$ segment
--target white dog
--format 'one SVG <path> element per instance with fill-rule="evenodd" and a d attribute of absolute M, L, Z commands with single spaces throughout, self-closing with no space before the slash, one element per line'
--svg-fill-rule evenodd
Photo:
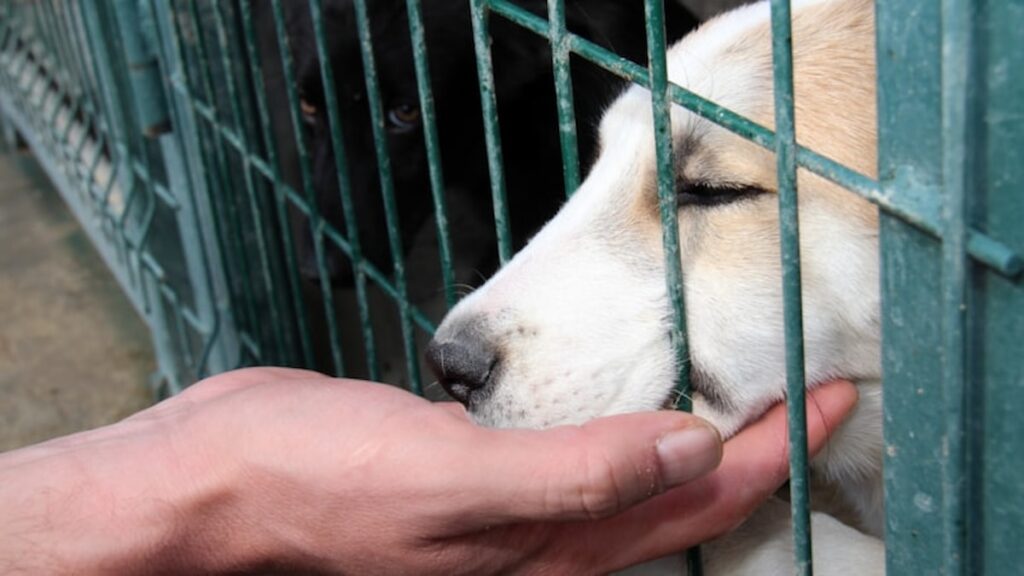
<path fill-rule="evenodd" d="M 601 153 L 586 181 L 556 217 L 503 269 L 451 311 L 428 351 L 441 382 L 481 424 L 500 427 L 541 427 L 580 422 L 608 414 L 658 409 L 670 402 L 677 372 L 668 336 L 671 316 L 665 281 L 657 194 L 651 102 L 649 91 L 633 86 L 610 107 L 600 125 Z M 728 437 L 786 395 L 776 163 L 772 153 L 677 106 L 672 109 L 672 133 L 676 162 L 679 227 L 695 410 Z M 814 462 L 812 474 L 838 494 L 848 523 L 876 538 L 883 532 L 881 461 L 880 341 L 877 212 L 868 202 L 803 169 L 798 176 L 807 379 L 810 386 L 840 376 L 856 381 L 861 392 L 858 409 Z M 876 175 L 875 54 L 872 0 L 799 0 L 792 6 L 797 134 L 799 142 L 865 174 Z M 668 52 L 670 80 L 770 128 L 774 123 L 769 5 L 762 1 L 711 20 Z M 786 574 L 790 563 L 788 510 L 774 501 L 736 533 L 708 546 L 709 571 L 722 573 Z M 882 543 L 824 515 L 814 514 L 815 553 L 821 573 L 866 574 L 882 572 Z"/>

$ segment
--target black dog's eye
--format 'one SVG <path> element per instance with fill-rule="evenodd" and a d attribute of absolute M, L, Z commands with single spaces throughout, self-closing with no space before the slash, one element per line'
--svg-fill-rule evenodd
<path fill-rule="evenodd" d="M 300 109 L 304 123 L 310 126 L 316 125 L 318 110 L 317 106 L 304 99 L 300 99 Z"/>
<path fill-rule="evenodd" d="M 387 114 L 388 128 L 390 132 L 400 134 L 410 132 L 419 126 L 421 113 L 419 107 L 411 104 L 401 104 L 390 109 Z"/>
<path fill-rule="evenodd" d="M 687 206 L 696 206 L 703 207 L 718 206 L 753 197 L 768 192 L 764 189 L 754 186 L 735 184 L 713 184 L 702 182 L 680 181 L 676 185 L 677 202 L 680 207 Z"/>

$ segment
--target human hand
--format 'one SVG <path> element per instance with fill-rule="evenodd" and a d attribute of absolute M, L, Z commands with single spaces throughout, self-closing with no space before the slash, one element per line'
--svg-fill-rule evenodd
<path fill-rule="evenodd" d="M 131 450 L 93 452 L 92 464 L 144 453 L 151 466 L 132 468 L 132 461 L 99 465 L 100 470 L 121 470 L 121 482 L 131 495 L 150 490 L 161 505 L 148 515 L 140 503 L 131 517 L 149 526 L 167 523 L 165 531 L 143 532 L 145 572 L 211 572 L 267 569 L 343 573 L 485 574 L 511 572 L 595 573 L 619 568 L 691 546 L 733 528 L 779 486 L 788 475 L 784 411 L 776 409 L 720 447 L 717 437 L 699 418 L 676 412 L 621 415 L 544 431 L 483 429 L 473 425 L 458 404 L 431 404 L 400 390 L 371 383 L 331 379 L 311 372 L 279 369 L 250 369 L 216 376 L 151 409 L 52 452 L 90 447 L 97 443 L 127 443 Z M 828 385 L 814 392 L 809 414 L 811 451 L 818 449 L 856 401 L 856 392 L 849 383 Z M 116 492 L 103 501 L 110 510 L 118 510 Z M 130 570 L 133 558 L 123 557 L 116 566 Z M 694 481 L 718 463 L 715 471 Z"/>

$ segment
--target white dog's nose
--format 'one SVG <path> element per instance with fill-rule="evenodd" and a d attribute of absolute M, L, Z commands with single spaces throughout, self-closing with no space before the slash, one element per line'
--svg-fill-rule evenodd
<path fill-rule="evenodd" d="M 497 351 L 482 338 L 470 331 L 463 331 L 454 339 L 441 342 L 433 339 L 425 351 L 428 364 L 438 379 L 442 387 L 454 398 L 463 404 L 468 406 L 472 396 L 483 391 L 490 381 L 497 361 Z"/>

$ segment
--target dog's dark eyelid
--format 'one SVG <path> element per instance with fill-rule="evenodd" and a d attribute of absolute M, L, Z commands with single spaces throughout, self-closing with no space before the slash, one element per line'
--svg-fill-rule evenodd
<path fill-rule="evenodd" d="M 678 205 L 683 206 L 715 206 L 722 205 L 767 193 L 765 189 L 754 185 L 736 184 L 713 184 L 705 182 L 684 181 L 677 182 L 676 190 Z"/>

